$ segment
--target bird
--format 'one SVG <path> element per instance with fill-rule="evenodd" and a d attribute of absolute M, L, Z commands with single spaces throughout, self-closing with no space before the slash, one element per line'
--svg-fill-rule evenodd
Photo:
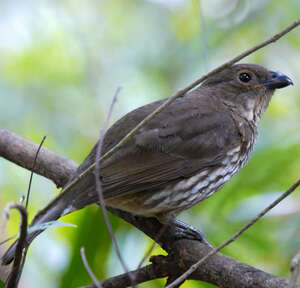
<path fill-rule="evenodd" d="M 257 64 L 235 64 L 209 77 L 198 87 L 175 100 L 138 131 L 138 133 L 100 165 L 100 177 L 105 205 L 117 209 L 139 216 L 155 218 L 164 225 L 177 225 L 184 228 L 189 226 L 177 220 L 176 216 L 181 212 L 212 196 L 218 190 L 247 163 L 257 137 L 259 120 L 267 108 L 275 90 L 294 84 L 292 80 L 281 72 L 269 70 Z M 91 173 L 84 177 L 68 191 L 55 199 L 36 215 L 31 226 L 38 225 L 55 220 L 67 214 L 99 201 L 95 185 L 95 175 Z M 129 132 L 148 115 L 165 102 L 167 98 L 143 106 L 128 113 L 109 128 L 103 140 L 102 155 L 112 148 Z M 75 173 L 73 179 L 95 162 L 97 143 Z M 13 244 L 2 258 L 2 264 L 8 264 L 13 260 L 16 244 Z M 43 229 L 27 234 L 28 245 Z"/>

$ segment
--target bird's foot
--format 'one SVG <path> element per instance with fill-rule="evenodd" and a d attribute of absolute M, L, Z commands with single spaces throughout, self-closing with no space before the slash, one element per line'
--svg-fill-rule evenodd
<path fill-rule="evenodd" d="M 175 231 L 173 235 L 175 239 L 187 239 L 200 241 L 202 243 L 212 248 L 214 247 L 209 243 L 209 242 L 201 231 L 196 228 L 181 221 L 175 218 L 172 219 L 172 224 L 175 225 L 177 229 Z"/>

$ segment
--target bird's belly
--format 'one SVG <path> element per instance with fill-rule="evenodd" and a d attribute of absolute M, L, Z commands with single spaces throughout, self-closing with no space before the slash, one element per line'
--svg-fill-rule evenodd
<path fill-rule="evenodd" d="M 209 167 L 201 171 L 195 175 L 187 179 L 185 179 L 174 185 L 170 185 L 158 193 L 152 194 L 145 202 L 153 214 L 164 213 L 168 211 L 172 213 L 176 213 L 189 208 L 213 195 L 217 191 L 241 168 L 245 165 L 248 159 L 249 153 L 241 153 L 240 146 L 228 151 L 228 152 L 220 164 L 216 167 Z"/>
<path fill-rule="evenodd" d="M 240 147 L 236 147 L 228 152 L 222 161 L 216 166 L 208 167 L 200 171 L 196 174 L 189 178 L 184 179 L 177 183 L 168 185 L 164 188 L 157 191 L 150 191 L 140 192 L 133 195 L 125 195 L 112 200 L 107 205 L 130 212 L 134 214 L 149 217 L 154 217 L 163 214 L 176 214 L 183 210 L 187 209 L 204 200 L 211 196 L 217 191 L 247 162 L 249 153 L 241 153 Z"/>

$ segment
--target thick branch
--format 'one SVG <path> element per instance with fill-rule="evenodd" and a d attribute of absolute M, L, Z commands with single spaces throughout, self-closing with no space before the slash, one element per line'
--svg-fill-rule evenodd
<path fill-rule="evenodd" d="M 31 171 L 36 153 L 39 147 L 39 145 L 28 140 L 4 128 L 0 127 L 0 156 L 18 165 Z M 65 185 L 71 174 L 75 171 L 78 166 L 78 164 L 72 160 L 65 157 L 57 154 L 51 151 L 44 147 L 42 147 L 35 165 L 34 172 L 51 180 L 55 183 L 57 187 L 61 187 Z"/>
<path fill-rule="evenodd" d="M 221 254 L 217 254 L 212 257 L 191 275 L 188 279 L 193 279 L 205 281 L 225 288 L 230 287 L 242 287 L 275 288 L 287 287 L 287 280 L 280 278 L 239 262 L 234 259 Z M 156 257 L 153 266 L 148 266 L 140 269 L 134 273 L 140 283 L 165 276 L 180 275 L 185 271 L 193 264 L 207 254 L 211 249 L 196 241 L 182 240 L 178 242 L 168 236 L 174 234 L 167 231 L 160 238 L 159 243 L 170 255 L 166 257 Z M 0 128 L 0 151 L 6 151 L 5 158 L 25 168 L 31 167 L 35 156 L 35 151 L 38 145 L 5 129 Z M 61 156 L 47 149 L 43 148 L 40 155 L 43 159 L 35 169 L 37 173 L 46 177 L 57 183 L 66 183 L 71 175 L 75 172 L 77 165 L 74 161 Z M 110 209 L 112 212 L 138 228 L 154 240 L 158 234 L 161 228 L 161 224 L 154 219 L 149 219 L 141 217 L 137 217 L 125 212 Z M 127 287 L 130 281 L 126 275 L 122 275 L 115 278 L 118 280 L 107 279 L 104 283 L 113 283 L 117 285 L 105 284 L 104 287 Z M 6 146 L 14 146 L 18 149 L 6 149 Z M 60 169 L 56 168 L 54 163 L 58 164 Z M 13 154 L 17 152 L 17 157 Z"/>
<path fill-rule="evenodd" d="M 218 287 L 227 288 L 286 288 L 289 280 L 280 278 L 245 264 L 237 261 L 230 257 L 221 254 L 217 254 L 213 256 L 192 274 L 189 279 L 205 281 L 217 285 Z M 145 282 L 153 279 L 158 278 L 180 275 L 198 260 L 202 258 L 210 252 L 211 248 L 196 241 L 186 240 L 181 240 L 174 243 L 173 248 L 173 253 L 168 256 L 154 256 L 151 260 L 153 264 L 131 272 L 135 277 L 137 284 Z M 105 280 L 101 283 L 104 288 L 124 288 L 130 286 L 130 280 L 127 274 L 123 274 Z M 85 288 L 93 288 L 97 286 L 91 285 Z"/>

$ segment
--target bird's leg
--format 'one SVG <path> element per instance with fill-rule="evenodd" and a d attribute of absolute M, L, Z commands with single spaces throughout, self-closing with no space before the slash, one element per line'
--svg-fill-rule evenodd
<path fill-rule="evenodd" d="M 179 220 L 174 217 L 173 219 L 172 217 L 172 224 L 176 226 L 177 228 L 174 234 L 175 237 L 181 239 L 186 239 L 197 240 L 210 247 L 213 248 L 212 246 L 201 231 L 194 227 Z"/>

